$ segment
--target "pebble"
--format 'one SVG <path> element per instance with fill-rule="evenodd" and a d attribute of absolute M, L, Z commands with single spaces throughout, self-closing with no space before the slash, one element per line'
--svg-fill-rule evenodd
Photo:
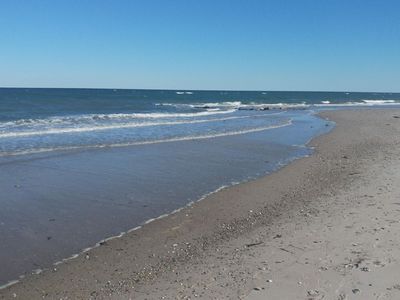
<path fill-rule="evenodd" d="M 321 293 L 317 290 L 311 290 L 307 291 L 308 296 L 317 296 Z"/>
<path fill-rule="evenodd" d="M 338 300 L 343 300 L 347 299 L 346 295 L 347 294 L 341 293 L 338 298 Z"/>

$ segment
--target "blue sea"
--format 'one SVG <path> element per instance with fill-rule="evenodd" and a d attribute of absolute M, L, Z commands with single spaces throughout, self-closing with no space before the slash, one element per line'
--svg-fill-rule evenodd
<path fill-rule="evenodd" d="M 219 189 L 258 178 L 274 171 L 296 159 L 313 153 L 307 144 L 311 139 L 332 129 L 335 125 L 315 115 L 319 110 L 368 107 L 400 107 L 400 93 L 315 92 L 237 91 L 137 90 L 89 89 L 54 89 L 0 88 L 0 238 L 0 285 L 32 272 L 50 267 L 55 263 L 95 245 L 103 239 L 124 233 L 157 217 L 167 215 Z"/>
<path fill-rule="evenodd" d="M 274 127 L 287 125 L 289 119 L 286 112 L 295 109 L 309 110 L 323 107 L 389 105 L 400 103 L 400 94 L 388 93 L 310 92 L 226 91 L 185 91 L 163 90 L 123 90 L 101 89 L 40 89 L 2 88 L 0 92 L 0 155 L 15 155 L 50 151 L 144 144 L 171 141 L 208 138 L 247 133 Z M 285 110 L 283 114 L 275 113 L 281 109 Z"/>

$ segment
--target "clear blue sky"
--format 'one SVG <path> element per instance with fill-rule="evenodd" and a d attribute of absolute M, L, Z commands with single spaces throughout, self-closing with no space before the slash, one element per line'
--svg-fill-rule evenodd
<path fill-rule="evenodd" d="M 400 91 L 400 0 L 278 0 L 274 1 L 262 0 L 97 0 L 0 0 L 0 86 L 140 88 L 201 89 L 298 90 Z"/>

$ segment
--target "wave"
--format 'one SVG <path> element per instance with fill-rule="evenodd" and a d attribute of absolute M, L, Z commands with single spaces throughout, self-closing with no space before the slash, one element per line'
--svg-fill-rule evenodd
<path fill-rule="evenodd" d="M 195 108 L 200 108 L 204 109 L 213 108 L 238 108 L 244 104 L 240 101 L 230 101 L 228 102 L 214 102 L 206 103 L 192 104 L 192 107 Z"/>
<path fill-rule="evenodd" d="M 228 109 L 235 110 L 266 110 L 267 108 L 276 109 L 290 109 L 303 108 L 310 107 L 305 102 L 297 103 L 258 103 L 254 102 L 244 103 L 240 101 L 226 101 L 224 102 L 216 102 L 194 103 L 187 104 L 183 103 L 156 103 L 155 106 L 171 106 L 180 109 L 184 108 L 191 109 L 204 109 L 208 111 L 218 110 L 223 111 Z"/>
<path fill-rule="evenodd" d="M 370 104 L 387 104 L 396 103 L 396 101 L 394 100 L 361 100 L 365 103 Z"/>
<path fill-rule="evenodd" d="M 154 144 L 163 143 L 184 141 L 199 140 L 231 136 L 239 135 L 258 132 L 268 130 L 275 129 L 292 125 L 292 120 L 290 119 L 280 124 L 254 128 L 218 133 L 201 135 L 177 137 L 164 139 L 156 140 L 133 142 L 110 144 L 100 144 L 96 145 L 76 146 L 58 147 L 48 148 L 42 148 L 32 149 L 14 152 L 4 152 L 0 154 L 0 156 L 12 156 L 43 153 L 58 151 L 66 151 L 86 149 L 98 149 L 105 148 L 122 147 Z"/>
<path fill-rule="evenodd" d="M 155 106 L 171 106 L 180 109 L 184 108 L 193 109 L 204 109 L 208 111 L 212 111 L 214 109 L 223 111 L 227 109 L 236 110 L 266 110 L 267 108 L 274 109 L 291 109 L 306 108 L 310 106 L 304 102 L 298 103 L 258 103 L 254 102 L 244 103 L 240 101 L 227 101 L 223 102 L 216 102 L 194 103 L 189 104 L 179 103 L 156 103 Z"/>
<path fill-rule="evenodd" d="M 327 100 L 325 100 L 320 103 L 308 103 L 304 102 L 294 103 L 257 103 L 241 104 L 237 109 L 244 110 L 255 110 L 278 109 L 282 109 L 286 110 L 295 109 L 304 109 L 321 106 L 321 107 L 326 106 L 332 106 L 330 107 L 339 106 L 363 106 L 386 105 L 400 105 L 400 103 L 395 100 L 360 100 L 360 102 L 355 102 L 333 103 Z"/>
<path fill-rule="evenodd" d="M 99 121 L 116 120 L 123 121 L 133 119 L 157 119 L 180 118 L 188 118 L 209 116 L 223 114 L 229 114 L 234 112 L 235 109 L 220 111 L 222 110 L 212 110 L 200 112 L 188 113 L 134 113 L 126 114 L 122 113 L 108 114 L 94 114 L 82 115 L 59 117 L 52 117 L 44 119 L 23 119 L 1 123 L 0 124 L 0 128 L 18 127 L 28 125 L 30 126 L 39 125 L 72 124 L 76 124 L 83 123 L 90 121 Z"/>
<path fill-rule="evenodd" d="M 150 118 L 148 119 L 159 118 L 187 118 L 192 117 L 205 116 L 219 114 L 228 114 L 236 111 L 233 109 L 230 110 L 220 111 L 221 110 L 215 111 L 208 111 L 188 113 L 135 113 L 125 114 L 119 113 L 115 114 L 95 115 L 94 114 L 92 118 L 99 118 L 110 119 L 119 118 L 117 119 L 126 118 L 139 118 L 143 119 Z"/>
<path fill-rule="evenodd" d="M 52 128 L 48 129 L 44 128 L 38 131 L 30 131 L 10 132 L 0 133 L 0 138 L 21 137 L 35 136 L 44 135 L 54 134 L 73 133 L 79 133 L 97 131 L 101 131 L 115 129 L 136 128 L 140 127 L 161 126 L 180 125 L 185 124 L 189 124 L 206 123 L 223 121 L 248 118 L 261 117 L 266 115 L 254 115 L 252 116 L 242 116 L 213 119 L 192 120 L 182 121 L 160 122 L 134 123 L 122 124 L 107 125 L 101 126 L 101 125 L 81 127 L 57 128 Z"/>
<path fill-rule="evenodd" d="M 354 102 L 336 103 L 332 103 L 329 101 L 321 101 L 321 104 L 314 104 L 311 106 L 320 107 L 349 107 L 370 106 L 400 106 L 400 102 L 396 102 L 396 100 L 361 100 L 361 102 Z"/>
<path fill-rule="evenodd" d="M 169 106 L 174 107 L 180 109 L 184 108 L 189 109 L 204 109 L 208 110 L 213 109 L 225 109 L 227 108 L 236 109 L 242 105 L 242 101 L 227 101 L 223 102 L 213 102 L 183 103 L 155 103 L 155 106 Z"/>
<path fill-rule="evenodd" d="M 328 100 L 324 100 L 319 103 L 308 103 L 304 101 L 303 102 L 291 103 L 279 102 L 281 103 L 258 103 L 254 102 L 244 103 L 240 101 L 212 102 L 186 104 L 182 103 L 157 103 L 156 106 L 171 106 L 177 108 L 204 109 L 210 111 L 213 109 L 218 109 L 223 111 L 223 109 L 242 110 L 256 110 L 279 109 L 305 109 L 316 106 L 358 106 L 362 105 L 366 106 L 377 105 L 400 105 L 400 102 L 395 100 L 362 100 L 350 102 L 335 103 Z"/>
<path fill-rule="evenodd" d="M 135 127 L 148 126 L 163 125 L 161 120 L 177 119 L 186 119 L 233 113 L 238 110 L 253 110 L 257 111 L 283 109 L 281 110 L 302 109 L 306 109 L 314 107 L 337 107 L 387 105 L 400 105 L 396 100 L 368 99 L 351 102 L 337 103 L 326 100 L 321 101 L 321 103 L 309 104 L 305 102 L 293 103 L 257 103 L 253 102 L 245 103 L 238 101 L 192 103 L 188 104 L 182 103 L 156 103 L 157 106 L 173 106 L 179 109 L 188 108 L 193 112 L 164 112 L 130 113 L 96 114 L 62 116 L 52 117 L 41 119 L 22 119 L 0 123 L 0 137 L 18 136 L 16 133 L 6 132 L 15 129 L 22 129 L 26 128 L 31 129 L 42 127 L 55 127 L 59 125 L 64 128 L 69 127 L 63 132 L 77 132 Z M 159 122 L 145 124 L 140 122 L 150 121 L 155 119 Z M 55 131 L 48 131 L 49 134 L 59 133 L 56 128 Z M 174 120 L 175 123 L 171 122 L 171 125 L 180 124 L 179 121 Z M 107 121 L 114 121 L 121 124 L 111 124 Z M 24 137 L 26 131 L 18 134 Z M 43 133 L 32 133 L 29 135 L 39 135 Z M 124 124 L 136 120 L 136 123 Z M 75 128 L 70 128 L 79 125 L 83 127 Z M 193 109 L 201 109 L 202 111 L 193 111 Z M 1 134 L 2 130 L 5 133 Z"/>

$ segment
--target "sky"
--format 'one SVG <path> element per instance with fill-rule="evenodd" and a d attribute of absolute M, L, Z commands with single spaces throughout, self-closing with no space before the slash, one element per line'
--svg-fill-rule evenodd
<path fill-rule="evenodd" d="M 400 1 L 396 0 L 239 0 L 17 0 L 0 0 L 0 87 L 63 87 L 187 89 L 349 91 L 377 91 L 400 92 Z"/>

